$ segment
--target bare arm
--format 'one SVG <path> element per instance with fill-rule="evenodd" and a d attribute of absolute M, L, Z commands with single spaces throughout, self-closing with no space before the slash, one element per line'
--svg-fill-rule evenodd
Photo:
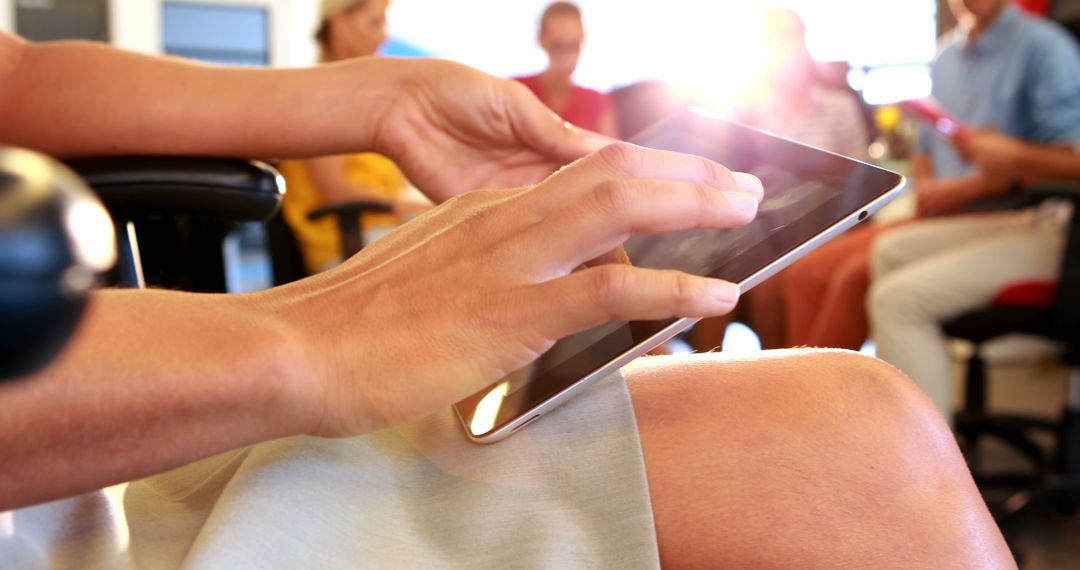
<path fill-rule="evenodd" d="M 976 200 L 1006 194 L 1013 186 L 1014 182 L 1011 178 L 992 173 L 978 171 L 968 175 L 950 178 L 931 179 L 917 186 L 917 213 L 922 216 L 930 216 L 954 214 Z"/>
<path fill-rule="evenodd" d="M 390 156 L 422 191 L 437 202 L 479 187 L 508 187 L 536 183 L 561 166 L 611 142 L 567 126 L 518 83 L 489 76 L 459 64 L 439 60 L 363 58 L 317 68 L 285 70 L 223 68 L 131 53 L 84 41 L 34 45 L 0 32 L 0 144 L 23 146 L 61 157 L 118 154 L 181 154 L 248 157 L 305 158 L 371 150 Z"/>
<path fill-rule="evenodd" d="M 928 182 L 934 179 L 933 170 L 933 165 L 931 157 L 927 154 L 917 154 L 912 159 L 912 170 L 914 181 L 918 185 Z"/>
<path fill-rule="evenodd" d="M 268 314 L 255 309 L 249 297 L 195 295 L 153 291 L 96 292 L 79 331 L 61 357 L 49 369 L 35 376 L 0 384 L 0 449 L 5 460 L 0 475 L 0 510 L 74 494 L 172 468 L 209 455 L 259 441 L 308 431 L 315 398 L 306 380 L 311 369 L 294 332 Z"/>
<path fill-rule="evenodd" d="M 1075 180 L 1080 180 L 1080 153 L 1071 149 L 1038 147 L 1033 145 L 1026 145 L 1018 160 L 1017 172 L 1023 175 L 1045 178 L 1063 178 Z"/>
<path fill-rule="evenodd" d="M 1021 179 L 1057 178 L 1080 180 L 1080 155 L 1077 148 L 1070 147 L 1032 144 L 997 132 L 987 130 L 972 132 L 958 138 L 956 142 L 959 150 L 965 158 L 986 171 Z"/>
<path fill-rule="evenodd" d="M 399 75 L 392 61 L 368 58 L 315 69 L 278 70 L 230 69 L 131 53 L 88 42 L 24 43 L 5 35 L 8 64 L 0 81 L 0 141 L 58 156 L 121 154 L 195 154 L 252 157 L 298 157 L 338 153 L 374 147 L 377 122 L 373 119 L 385 112 Z"/>

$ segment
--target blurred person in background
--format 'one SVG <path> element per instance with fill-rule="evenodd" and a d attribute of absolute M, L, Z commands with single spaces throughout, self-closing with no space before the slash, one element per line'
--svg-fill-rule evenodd
<path fill-rule="evenodd" d="M 556 2 L 549 5 L 541 16 L 538 39 L 549 60 L 548 67 L 540 74 L 515 78 L 526 86 L 546 105 L 565 120 L 579 127 L 613 137 L 619 136 L 612 101 L 607 94 L 573 84 L 573 79 L 585 41 L 585 34 L 581 10 L 571 2 Z"/>
<path fill-rule="evenodd" d="M 801 17 L 791 9 L 775 8 L 764 12 L 759 23 L 761 47 L 765 56 L 756 85 L 748 98 L 748 103 L 735 112 L 736 118 L 751 125 L 782 135 L 797 141 L 861 160 L 867 160 L 870 138 L 861 106 L 852 93 L 828 85 L 819 71 L 819 65 L 810 55 L 806 42 L 806 27 Z M 787 272 L 783 272 L 747 293 L 735 318 L 751 326 L 759 336 L 764 349 L 789 346 L 785 319 L 783 290 Z M 697 350 L 709 350 L 721 346 L 730 317 L 700 322 L 691 334 L 691 343 Z"/>
<path fill-rule="evenodd" d="M 921 129 L 915 172 L 920 212 L 925 216 L 957 213 L 974 201 L 1002 194 L 1045 176 L 1066 177 L 1076 172 L 1080 145 L 1080 47 L 1064 30 L 1049 20 L 1025 14 L 1006 0 L 952 0 L 950 4 L 961 25 L 947 40 L 933 67 L 934 95 L 942 105 L 970 127 L 949 138 L 925 128 Z M 989 304 L 1005 287 L 1024 282 L 1054 282 L 1059 272 L 1069 214 L 1067 205 L 1048 203 L 1034 210 L 973 213 L 920 221 L 883 233 L 873 245 L 873 285 L 868 304 L 879 356 L 908 374 L 925 390 L 947 417 L 953 409 L 947 345 L 939 323 Z"/>
<path fill-rule="evenodd" d="M 1007 0 L 950 0 L 950 7 L 960 24 L 945 40 L 932 66 L 933 95 L 945 110 L 972 127 L 991 127 L 1020 140 L 1069 145 L 1076 136 L 1080 100 L 1076 85 L 1080 78 L 1075 45 L 1056 24 L 1024 14 Z M 809 255 L 789 269 L 785 286 L 789 341 L 793 345 L 857 348 L 868 338 L 867 295 L 871 282 L 871 249 L 876 238 L 895 226 L 868 226 L 851 231 Z M 1013 181 L 999 174 L 971 167 L 958 155 L 952 140 L 921 126 L 913 166 L 918 218 L 952 215 L 991 202 L 1013 188 Z M 961 236 L 938 235 L 947 241 L 926 244 L 933 251 L 952 244 Z M 983 231 L 999 231 L 992 222 Z M 934 396 L 944 406 L 944 399 Z"/>
<path fill-rule="evenodd" d="M 363 226 L 370 239 L 384 234 L 400 223 L 401 219 L 430 208 L 430 203 L 414 190 L 392 161 L 376 153 L 355 154 L 323 157 L 300 161 L 285 161 L 278 166 L 286 181 L 288 190 L 283 205 L 283 216 L 299 242 L 306 271 L 312 274 L 320 272 L 340 263 L 342 259 L 342 240 L 335 218 L 328 216 L 314 221 L 307 218 L 310 212 L 331 205 L 356 201 L 386 202 L 394 208 L 394 214 L 365 213 Z M 320 25 L 315 35 L 320 47 L 320 62 L 326 63 L 374 55 L 386 40 L 388 0 L 323 0 Z"/>
<path fill-rule="evenodd" d="M 810 55 L 806 41 L 806 27 L 801 17 L 791 9 L 775 8 L 763 13 L 759 25 L 762 50 L 765 56 L 750 101 L 736 112 L 736 116 L 743 122 L 787 137 L 803 143 L 862 160 L 868 157 L 869 138 L 861 107 L 848 92 L 827 84 L 820 65 Z"/>

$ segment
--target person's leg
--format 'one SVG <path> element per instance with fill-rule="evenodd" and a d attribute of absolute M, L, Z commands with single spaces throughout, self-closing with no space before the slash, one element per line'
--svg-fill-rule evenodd
<path fill-rule="evenodd" d="M 870 250 L 869 246 L 861 250 L 851 252 L 851 257 L 836 267 L 831 280 L 807 339 L 805 345 L 816 347 L 840 348 L 858 350 L 867 339 L 869 327 L 866 311 L 866 298 L 870 284 Z"/>
<path fill-rule="evenodd" d="M 830 317 L 823 305 L 836 274 L 837 268 L 853 257 L 868 250 L 880 228 L 875 226 L 866 225 L 854 229 L 808 255 L 788 269 L 784 286 L 786 321 L 788 346 L 799 346 L 808 345 L 817 321 Z"/>
<path fill-rule="evenodd" d="M 1062 237 L 1031 229 L 1021 232 L 1003 218 L 993 236 L 964 242 L 921 260 L 912 262 L 888 273 L 874 284 L 869 300 L 869 309 L 878 356 L 896 366 L 911 377 L 931 398 L 943 413 L 951 415 L 953 408 L 947 348 L 940 325 L 945 320 L 987 305 L 1000 290 L 1010 284 L 1026 280 L 1053 280 L 1059 270 Z M 902 242 L 915 242 L 904 233 L 922 231 L 916 225 L 881 238 L 883 249 L 898 249 L 892 239 Z M 949 242 L 939 242 L 940 248 Z M 982 229 L 977 223 L 973 229 Z"/>
<path fill-rule="evenodd" d="M 879 235 L 872 248 L 871 275 L 876 280 L 910 263 L 939 253 L 943 248 L 951 247 L 990 236 L 999 235 L 1004 231 L 1013 231 L 1025 228 L 1028 215 L 1015 212 L 1005 212 L 956 216 L 916 221 L 902 226 L 893 226 Z"/>
<path fill-rule="evenodd" d="M 774 349 L 786 347 L 786 331 L 784 305 L 784 284 L 786 280 L 787 272 L 783 271 L 760 284 L 748 293 L 741 301 L 747 324 L 752 328 L 759 338 L 763 349 Z"/>
<path fill-rule="evenodd" d="M 1011 556 L 977 491 L 947 425 L 925 396 L 901 374 L 883 363 L 848 352 L 777 351 L 746 360 L 729 360 L 718 354 L 642 359 L 625 370 L 641 437 L 662 563 L 665 567 L 980 568 L 1014 567 Z"/>

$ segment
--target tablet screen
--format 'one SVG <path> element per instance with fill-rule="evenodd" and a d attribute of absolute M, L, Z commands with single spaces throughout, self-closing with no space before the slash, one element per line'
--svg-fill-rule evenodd
<path fill-rule="evenodd" d="M 634 266 L 678 270 L 698 275 L 707 275 L 746 285 L 746 280 L 780 258 L 901 184 L 899 175 L 690 109 L 661 122 L 633 140 L 638 145 L 707 157 L 735 171 L 749 172 L 761 178 L 766 192 L 755 221 L 744 227 L 724 230 L 705 229 L 630 238 L 625 247 Z M 614 322 L 562 339 L 530 366 L 518 371 L 493 388 L 463 401 L 456 406 L 475 437 L 496 430 L 647 340 L 676 320 L 662 321 Z"/>

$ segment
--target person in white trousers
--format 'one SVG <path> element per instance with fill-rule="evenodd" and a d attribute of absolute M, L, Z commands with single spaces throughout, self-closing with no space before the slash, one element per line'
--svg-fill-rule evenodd
<path fill-rule="evenodd" d="M 899 228 L 877 239 L 873 254 L 873 286 L 869 300 L 869 312 L 879 357 L 894 365 L 914 379 L 947 417 L 953 410 L 946 343 L 940 324 L 946 320 L 990 303 L 996 294 L 1011 284 L 1027 281 L 1054 281 L 1060 269 L 1065 230 L 1070 214 L 1067 204 L 1047 204 L 1036 209 L 990 214 L 977 214 L 920 222 Z M 998 175 L 1012 177 L 1027 176 L 1080 179 L 1080 155 L 1076 149 L 1036 146 L 993 132 L 975 132 L 956 141 L 962 156 L 982 169 Z"/>

